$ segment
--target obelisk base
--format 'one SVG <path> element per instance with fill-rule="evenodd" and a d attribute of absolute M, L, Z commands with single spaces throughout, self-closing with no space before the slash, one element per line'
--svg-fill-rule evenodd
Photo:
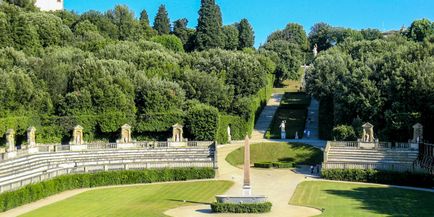
<path fill-rule="evenodd" d="M 243 186 L 243 196 L 251 196 L 252 194 L 252 190 L 251 186 Z"/>

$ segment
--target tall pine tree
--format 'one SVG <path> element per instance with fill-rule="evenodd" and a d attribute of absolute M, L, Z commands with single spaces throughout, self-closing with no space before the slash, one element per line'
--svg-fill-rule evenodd
<path fill-rule="evenodd" d="M 144 9 L 143 9 L 140 15 L 140 23 L 143 25 L 149 26 L 150 25 L 149 22 L 149 18 L 146 10 Z"/>
<path fill-rule="evenodd" d="M 199 11 L 199 16 L 197 29 L 196 34 L 196 50 L 204 50 L 212 48 L 224 48 L 224 37 L 222 29 L 222 18 L 220 9 L 218 5 L 216 5 L 215 0 L 201 0 L 201 7 Z"/>
<path fill-rule="evenodd" d="M 254 43 L 254 32 L 252 27 L 248 21 L 247 19 L 242 19 L 238 25 L 239 35 L 239 42 L 238 49 L 249 48 L 253 47 Z"/>
<path fill-rule="evenodd" d="M 170 21 L 168 15 L 168 13 L 165 7 L 165 5 L 161 5 L 159 8 L 159 9 L 154 21 L 154 26 L 153 28 L 161 35 L 170 33 Z"/>

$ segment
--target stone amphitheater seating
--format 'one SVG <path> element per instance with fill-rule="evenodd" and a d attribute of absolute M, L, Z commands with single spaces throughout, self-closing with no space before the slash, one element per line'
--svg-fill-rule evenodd
<path fill-rule="evenodd" d="M 212 148 L 204 147 L 165 147 L 167 148 L 143 149 L 106 149 L 75 152 L 68 151 L 39 153 L 2 161 L 0 161 L 0 193 L 20 188 L 28 184 L 38 182 L 64 174 L 103 171 L 153 168 L 172 167 L 216 167 L 214 152 Z"/>
<path fill-rule="evenodd" d="M 342 169 L 346 168 L 361 169 L 395 170 L 402 171 L 414 170 L 413 166 L 418 156 L 418 150 L 410 149 L 411 148 L 403 149 L 388 148 L 380 149 L 363 149 L 358 147 L 338 146 L 328 146 L 325 152 L 323 168 L 330 169 Z"/>

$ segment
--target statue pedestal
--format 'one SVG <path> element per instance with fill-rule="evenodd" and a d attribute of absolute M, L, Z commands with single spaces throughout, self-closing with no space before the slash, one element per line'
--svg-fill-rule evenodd
<path fill-rule="evenodd" d="M 39 152 L 39 148 L 35 147 L 31 147 L 29 148 L 28 149 L 28 154 L 34 154 Z"/>
<path fill-rule="evenodd" d="M 8 159 L 16 158 L 17 156 L 17 151 L 14 151 L 10 152 L 6 152 L 5 154 L 5 158 Z"/>
<path fill-rule="evenodd" d="M 70 151 L 82 151 L 87 150 L 87 145 L 70 145 Z"/>
<path fill-rule="evenodd" d="M 133 143 L 117 143 L 117 148 L 120 149 L 131 149 L 136 148 L 136 145 Z"/>
<path fill-rule="evenodd" d="M 360 142 L 359 145 L 360 148 L 365 149 L 375 149 L 375 143 L 367 142 Z"/>
<path fill-rule="evenodd" d="M 410 148 L 413 149 L 418 150 L 419 148 L 419 144 L 417 143 L 410 143 Z"/>
<path fill-rule="evenodd" d="M 286 132 L 281 132 L 281 139 L 286 139 Z"/>
<path fill-rule="evenodd" d="M 243 186 L 243 196 L 251 196 L 252 194 L 252 190 L 251 186 Z"/>
<path fill-rule="evenodd" d="M 183 147 L 187 146 L 187 142 L 169 142 L 169 147 Z"/>

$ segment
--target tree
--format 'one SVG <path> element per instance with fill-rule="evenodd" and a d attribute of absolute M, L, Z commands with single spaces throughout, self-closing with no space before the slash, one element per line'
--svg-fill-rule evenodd
<path fill-rule="evenodd" d="M 201 0 L 201 7 L 199 11 L 199 15 L 198 24 L 196 32 L 196 41 L 195 46 L 197 50 L 206 50 L 212 48 L 222 48 L 224 45 L 222 27 L 222 19 L 220 9 L 217 4 L 216 6 L 215 0 Z"/>
<path fill-rule="evenodd" d="M 189 31 L 187 27 L 188 21 L 186 18 L 182 18 L 184 19 L 179 19 L 174 22 L 173 33 L 175 35 L 180 39 L 181 39 L 182 43 L 185 45 L 189 39 L 190 35 L 189 36 Z"/>
<path fill-rule="evenodd" d="M 119 35 L 119 40 L 126 40 L 131 36 L 135 29 L 136 28 L 138 27 L 136 19 L 134 17 L 134 13 L 126 6 L 121 5 L 117 5 L 114 10 L 110 10 L 107 12 L 107 16 L 111 21 L 113 24 L 117 26 L 118 33 Z"/>
<path fill-rule="evenodd" d="M 267 39 L 267 42 L 271 42 L 277 40 L 284 40 L 297 45 L 304 51 L 308 51 L 309 49 L 309 43 L 305 32 L 302 26 L 298 24 L 294 23 L 288 23 L 284 30 L 280 30 L 272 33 Z"/>
<path fill-rule="evenodd" d="M 326 50 L 336 43 L 331 37 L 331 33 L 333 29 L 333 27 L 325 23 L 317 23 L 312 27 L 308 37 L 309 39 L 311 49 L 313 49 L 316 44 L 318 47 L 318 51 Z"/>
<path fill-rule="evenodd" d="M 35 9 L 34 3 L 35 5 L 35 0 L 6 0 L 8 3 L 16 5 L 20 7 L 28 9 L 33 9 L 31 10 Z"/>
<path fill-rule="evenodd" d="M 422 20 L 417 20 L 413 22 L 408 30 L 407 35 L 407 37 L 419 42 L 423 41 L 424 39 L 434 35 L 434 22 L 432 22 L 427 19 L 420 19 Z"/>
<path fill-rule="evenodd" d="M 224 49 L 229 50 L 237 50 L 239 45 L 239 33 L 238 28 L 234 25 L 229 25 L 227 26 L 223 26 L 224 41 L 225 43 Z"/>
<path fill-rule="evenodd" d="M 90 10 L 90 11 L 83 13 L 80 17 L 79 21 L 88 20 L 93 24 L 98 27 L 99 33 L 106 38 L 110 38 L 112 39 L 119 40 L 119 30 L 118 26 L 115 25 L 109 17 L 97 11 Z"/>
<path fill-rule="evenodd" d="M 247 19 L 242 19 L 238 25 L 239 37 L 239 42 L 238 49 L 242 50 L 244 48 L 252 48 L 254 44 L 254 32 L 252 27 L 248 21 Z"/>
<path fill-rule="evenodd" d="M 184 51 L 182 41 L 177 37 L 173 35 L 160 35 L 152 38 L 151 37 L 151 41 L 161 44 L 168 49 L 177 52 L 182 52 Z"/>
<path fill-rule="evenodd" d="M 367 40 L 371 40 L 382 39 L 383 37 L 383 35 L 380 30 L 376 29 L 372 29 L 368 28 L 369 29 L 363 29 L 361 30 L 361 34 L 362 34 L 364 39 Z"/>
<path fill-rule="evenodd" d="M 189 109 L 187 113 L 187 128 L 194 138 L 195 140 L 202 141 L 214 141 L 216 137 L 218 127 L 219 115 L 218 111 L 216 108 L 206 105 L 200 104 L 196 104 Z"/>
<path fill-rule="evenodd" d="M 142 25 L 146 26 L 150 26 L 150 24 L 148 14 L 146 10 L 144 8 L 140 14 L 140 16 L 139 20 Z"/>
<path fill-rule="evenodd" d="M 159 9 L 154 21 L 154 25 L 153 27 L 160 35 L 165 34 L 169 34 L 170 32 L 170 20 L 168 16 L 168 13 L 165 7 L 165 5 L 160 5 Z"/>

